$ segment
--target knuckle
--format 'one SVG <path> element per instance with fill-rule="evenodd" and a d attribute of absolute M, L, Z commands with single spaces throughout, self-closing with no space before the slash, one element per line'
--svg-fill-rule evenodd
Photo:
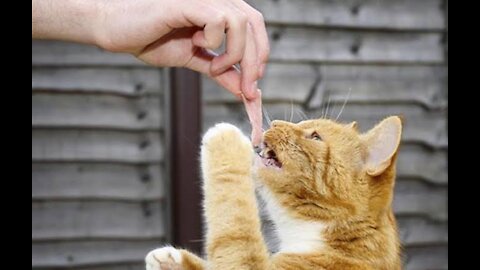
<path fill-rule="evenodd" d="M 254 10 L 253 13 L 253 18 L 259 23 L 263 24 L 264 22 L 264 17 L 262 13 L 256 10 Z"/>
<path fill-rule="evenodd" d="M 214 24 L 221 25 L 225 24 L 226 20 L 227 20 L 227 16 L 222 12 L 220 12 L 216 14 L 217 15 L 213 17 L 212 20 Z"/>
<path fill-rule="evenodd" d="M 262 61 L 266 62 L 268 59 L 270 55 L 270 49 L 267 43 L 267 46 L 260 51 L 260 57 L 261 61 Z"/>

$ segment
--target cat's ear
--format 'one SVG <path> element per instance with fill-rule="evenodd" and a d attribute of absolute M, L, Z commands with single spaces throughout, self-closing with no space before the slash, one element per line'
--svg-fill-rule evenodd
<path fill-rule="evenodd" d="M 366 133 L 361 135 L 361 138 L 366 147 L 368 152 L 365 164 L 367 173 L 372 176 L 377 176 L 383 173 L 391 164 L 393 156 L 397 151 L 401 140 L 402 124 L 400 117 L 396 116 L 391 116 L 382 121 L 369 131 Z"/>
<path fill-rule="evenodd" d="M 348 127 L 357 131 L 358 131 L 358 123 L 355 121 L 352 122 L 346 125 L 348 126 Z"/>

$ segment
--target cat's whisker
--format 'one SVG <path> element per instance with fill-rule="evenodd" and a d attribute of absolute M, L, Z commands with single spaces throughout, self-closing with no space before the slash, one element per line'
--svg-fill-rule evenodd
<path fill-rule="evenodd" d="M 297 111 L 299 110 L 295 110 L 296 115 L 299 117 L 300 121 L 306 120 L 304 119 L 303 119 L 302 115 Z"/>
<path fill-rule="evenodd" d="M 335 120 L 336 121 L 338 120 L 345 107 L 347 102 L 348 102 L 351 92 L 352 88 L 350 87 L 347 95 L 342 106 L 340 111 L 337 116 Z"/>
<path fill-rule="evenodd" d="M 326 107 L 324 103 L 324 99 L 322 96 L 322 101 L 321 105 L 322 111 L 321 109 L 321 114 L 320 118 L 323 119 L 325 118 L 325 109 Z"/>
<path fill-rule="evenodd" d="M 303 120 L 308 120 L 308 118 L 306 114 L 299 108 L 297 108 L 296 112 L 297 110 L 297 112 Z"/>
<path fill-rule="evenodd" d="M 272 121 L 265 106 L 262 106 L 262 111 L 263 109 L 264 116 L 268 124 L 268 126 L 271 126 L 271 123 Z"/>
<path fill-rule="evenodd" d="M 263 123 L 262 128 L 263 131 L 267 130 L 269 127 L 268 123 Z"/>
<path fill-rule="evenodd" d="M 289 122 L 292 122 L 293 118 L 293 99 L 291 102 L 291 110 Z"/>
<path fill-rule="evenodd" d="M 328 97 L 327 106 L 326 105 L 325 115 L 325 119 L 328 119 L 329 116 L 328 115 L 329 107 L 331 99 L 331 95 L 329 93 Z"/>

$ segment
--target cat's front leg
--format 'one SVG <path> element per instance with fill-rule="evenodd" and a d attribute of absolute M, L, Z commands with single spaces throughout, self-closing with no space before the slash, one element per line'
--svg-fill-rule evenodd
<path fill-rule="evenodd" d="M 186 250 L 182 249 L 177 249 L 170 246 L 159 248 L 153 250 L 149 252 L 145 258 L 146 270 L 201 270 L 205 269 L 205 261 L 199 257 L 192 253 Z"/>
<path fill-rule="evenodd" d="M 201 158 L 204 183 L 204 192 L 205 198 L 204 205 L 207 227 L 206 244 L 209 269 L 217 270 L 268 269 L 268 252 L 261 233 L 260 224 L 254 191 L 254 186 L 251 175 L 253 156 L 253 149 L 250 141 L 239 129 L 232 125 L 223 123 L 211 128 L 205 135 L 202 142 Z"/>

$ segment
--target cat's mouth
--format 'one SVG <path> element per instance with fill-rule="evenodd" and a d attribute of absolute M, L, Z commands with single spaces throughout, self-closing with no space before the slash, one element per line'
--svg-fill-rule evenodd
<path fill-rule="evenodd" d="M 268 145 L 264 143 L 261 147 L 257 147 L 255 150 L 260 157 L 262 161 L 263 164 L 267 167 L 269 167 L 282 168 L 282 164 L 279 160 L 274 150 L 268 147 Z"/>

